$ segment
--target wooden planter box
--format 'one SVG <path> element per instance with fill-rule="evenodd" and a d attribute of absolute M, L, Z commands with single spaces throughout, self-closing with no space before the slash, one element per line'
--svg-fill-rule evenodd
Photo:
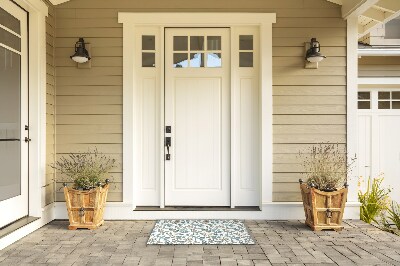
<path fill-rule="evenodd" d="M 327 192 L 321 191 L 315 188 L 311 188 L 307 186 L 307 184 L 300 182 L 300 186 L 305 214 L 306 219 L 305 223 L 314 231 L 318 231 L 326 229 L 333 229 L 340 232 L 343 228 L 342 223 L 343 214 L 346 201 L 347 197 L 348 189 L 344 188 L 337 191 L 331 192 Z"/>
<path fill-rule="evenodd" d="M 101 186 L 90 190 L 78 190 L 64 186 L 64 192 L 65 198 L 69 219 L 70 224 L 68 228 L 70 230 L 75 230 L 79 228 L 96 229 L 104 223 L 103 216 L 104 210 L 104 206 L 106 201 L 109 188 L 109 184 L 107 184 L 102 187 Z"/>

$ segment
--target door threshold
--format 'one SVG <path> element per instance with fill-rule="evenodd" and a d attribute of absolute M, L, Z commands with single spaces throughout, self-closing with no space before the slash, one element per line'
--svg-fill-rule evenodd
<path fill-rule="evenodd" d="M 200 206 L 169 206 L 162 208 L 155 206 L 138 206 L 133 210 L 136 211 L 261 211 L 259 207 L 257 206 L 245 206 L 232 208 L 230 207 L 214 207 L 204 206 L 206 207 Z"/>
<path fill-rule="evenodd" d="M 12 223 L 1 228 L 0 229 L 0 239 L 6 236 L 23 227 L 39 219 L 38 217 L 26 216 Z"/>

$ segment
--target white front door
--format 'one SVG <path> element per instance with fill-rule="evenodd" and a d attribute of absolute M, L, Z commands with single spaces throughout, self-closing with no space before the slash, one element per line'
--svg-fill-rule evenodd
<path fill-rule="evenodd" d="M 383 184 L 385 188 L 392 187 L 391 198 L 400 203 L 400 106 L 400 89 L 372 89 L 358 92 L 358 158 L 358 174 L 366 180 L 371 176 L 373 178 L 380 176 L 384 178 Z"/>
<path fill-rule="evenodd" d="M 27 13 L 9 0 L 0 0 L 0 228 L 17 220 L 22 217 L 28 215 L 28 144 L 23 141 L 29 135 L 24 125 L 28 125 L 28 87 L 27 82 L 28 74 L 27 69 L 28 65 L 27 58 Z"/>
<path fill-rule="evenodd" d="M 166 28 L 165 33 L 165 125 L 172 128 L 166 131 L 165 136 L 171 139 L 165 149 L 166 156 L 165 167 L 165 206 L 230 206 L 230 42 L 230 31 L 226 28 Z"/>

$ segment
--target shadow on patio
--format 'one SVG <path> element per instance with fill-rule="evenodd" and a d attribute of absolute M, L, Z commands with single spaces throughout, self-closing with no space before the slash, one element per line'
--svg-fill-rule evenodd
<path fill-rule="evenodd" d="M 54 221 L 5 249 L 0 252 L 0 265 L 17 265 L 51 264 L 74 265 L 117 265 L 121 264 L 134 265 L 328 265 L 377 265 L 381 264 L 400 265 L 400 237 L 390 234 L 357 220 L 344 220 L 345 229 L 341 232 L 330 231 L 314 232 L 310 231 L 301 221 L 261 221 L 246 220 L 246 224 L 257 241 L 255 245 L 145 245 L 155 222 L 151 221 L 107 221 L 100 229 L 92 231 L 86 230 L 70 231 L 66 229 L 68 225 L 68 221 Z"/>

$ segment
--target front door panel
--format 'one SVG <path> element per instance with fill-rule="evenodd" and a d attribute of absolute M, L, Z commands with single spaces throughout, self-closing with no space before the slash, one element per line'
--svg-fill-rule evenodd
<path fill-rule="evenodd" d="M 27 131 L 24 126 L 28 124 L 28 98 L 27 75 L 27 13 L 14 4 L 10 1 L 1 0 L 0 3 L 0 212 L 0 228 L 28 214 L 28 145 L 24 140 L 27 135 Z"/>
<path fill-rule="evenodd" d="M 165 102 L 165 126 L 171 126 L 171 133 L 166 133 L 166 137 L 171 137 L 170 157 L 165 162 L 165 205 L 170 206 L 230 206 L 230 134 L 229 73 L 230 65 L 229 50 L 229 29 L 192 29 L 166 29 L 166 39 L 165 67 L 166 71 Z"/>

